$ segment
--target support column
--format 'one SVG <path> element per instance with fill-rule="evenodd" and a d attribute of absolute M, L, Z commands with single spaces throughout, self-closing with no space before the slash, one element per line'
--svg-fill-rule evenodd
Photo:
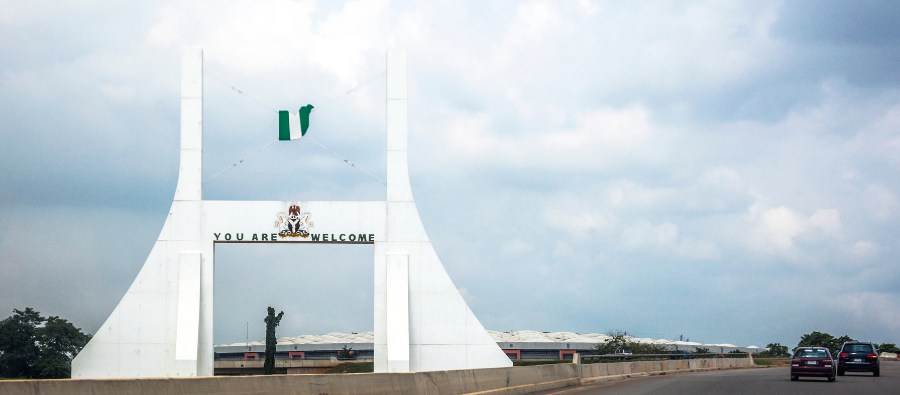
<path fill-rule="evenodd" d="M 213 308 L 214 296 L 214 246 L 212 242 L 202 243 L 200 283 L 200 307 L 199 338 L 198 351 L 199 355 L 197 376 L 214 376 L 214 353 L 215 355 L 213 336 L 214 312 Z"/>
<path fill-rule="evenodd" d="M 177 364 L 197 364 L 198 358 L 199 329 L 200 321 L 201 258 L 201 253 L 183 253 L 179 253 L 178 264 L 178 291 L 175 358 Z"/>
<path fill-rule="evenodd" d="M 180 256 L 192 256 L 190 268 L 191 282 L 190 295 L 186 296 L 190 301 L 190 321 L 188 330 L 182 322 L 182 302 L 186 301 L 179 290 L 177 321 L 176 348 L 176 366 L 183 364 L 188 351 L 182 349 L 182 344 L 190 344 L 193 362 L 191 371 L 198 376 L 213 376 L 213 250 L 211 246 L 200 242 L 200 235 L 202 204 L 203 105 L 203 52 L 201 47 L 182 47 L 181 85 L 181 139 L 179 176 L 171 212 L 173 229 L 169 236 L 169 249 L 179 251 Z M 183 339 L 183 331 L 190 331 L 190 340 Z M 179 266 L 179 273 L 186 268 Z"/>
<path fill-rule="evenodd" d="M 179 176 L 174 201 L 197 201 L 202 200 L 202 142 L 203 88 L 203 58 L 202 47 L 183 47 L 182 52 L 181 91 L 181 140 Z"/>
<path fill-rule="evenodd" d="M 403 254 L 389 253 L 386 258 L 386 316 L 388 372 L 410 372 L 409 321 L 409 255 Z"/>
<path fill-rule="evenodd" d="M 409 372 L 411 367 L 410 326 L 410 270 L 414 263 L 420 237 L 419 232 L 413 237 L 408 236 L 409 230 L 421 228 L 410 188 L 407 161 L 407 55 L 405 49 L 392 49 L 387 51 L 386 94 L 386 160 L 387 180 L 386 203 L 386 237 L 384 242 L 376 242 L 375 254 L 384 254 L 375 258 L 376 283 L 375 330 L 375 372 Z"/>
<path fill-rule="evenodd" d="M 386 105 L 387 131 L 386 151 L 387 159 L 387 202 L 414 202 L 410 186 L 407 159 L 407 136 L 408 132 L 407 105 L 407 53 L 405 49 L 392 49 L 387 52 L 387 101 Z"/>

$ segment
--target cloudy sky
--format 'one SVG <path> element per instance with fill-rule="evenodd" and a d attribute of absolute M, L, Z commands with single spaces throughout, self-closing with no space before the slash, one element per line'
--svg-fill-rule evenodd
<path fill-rule="evenodd" d="M 373 2 L 261 1 L 195 2 L 29 1 L 1 0 L 0 17 L 0 318 L 27 306 L 67 318 L 91 334 L 99 328 L 133 280 L 160 231 L 173 197 L 178 171 L 180 46 L 203 45 L 206 72 L 277 110 L 316 104 L 310 136 L 379 177 L 385 175 L 385 78 L 379 77 L 348 95 L 342 93 L 384 72 L 386 48 L 409 48 L 410 182 L 424 225 L 451 278 L 487 329 L 592 332 L 623 330 L 646 337 L 764 346 L 772 341 L 794 346 L 802 334 L 815 330 L 872 341 L 900 343 L 900 275 L 897 244 L 900 211 L 900 6 L 896 2 L 730 1 L 651 2 L 555 1 L 511 2 Z M 286 311 L 279 336 L 372 330 L 372 246 L 220 245 L 216 252 L 216 343 L 236 342 L 263 338 L 265 306 Z M 385 187 L 307 140 L 274 144 L 204 186 L 206 200 L 384 200 Z M 277 115 L 208 76 L 205 81 L 204 178 L 211 176 L 277 137 Z"/>

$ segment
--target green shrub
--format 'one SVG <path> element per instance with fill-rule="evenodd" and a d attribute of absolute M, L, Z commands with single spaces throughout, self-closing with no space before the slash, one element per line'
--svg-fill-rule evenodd
<path fill-rule="evenodd" d="M 879 352 L 897 353 L 900 354 L 900 348 L 897 347 L 896 344 L 890 343 L 884 343 L 880 344 L 876 344 L 876 347 Z"/>
<path fill-rule="evenodd" d="M 355 359 L 359 356 L 358 355 L 357 351 L 352 350 L 352 347 L 348 349 L 346 345 L 339 351 L 338 355 L 338 359 Z"/>
<path fill-rule="evenodd" d="M 369 373 L 374 372 L 374 362 L 345 362 L 331 368 L 324 373 L 328 374 L 355 373 Z"/>

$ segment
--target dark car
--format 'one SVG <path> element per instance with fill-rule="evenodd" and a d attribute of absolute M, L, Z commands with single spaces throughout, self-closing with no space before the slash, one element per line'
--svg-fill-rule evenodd
<path fill-rule="evenodd" d="M 876 347 L 873 343 L 865 342 L 848 342 L 843 344 L 842 348 L 839 354 L 837 370 L 837 375 L 844 375 L 845 372 L 872 372 L 874 377 L 880 376 L 880 363 Z"/>
<path fill-rule="evenodd" d="M 800 376 L 811 376 L 826 377 L 830 383 L 835 381 L 836 369 L 836 365 L 828 349 L 823 347 L 801 347 L 796 350 L 792 358 L 790 375 L 792 381 L 797 381 Z"/>
<path fill-rule="evenodd" d="M 669 359 L 695 359 L 696 357 L 692 352 L 685 350 L 675 350 L 669 357 Z"/>

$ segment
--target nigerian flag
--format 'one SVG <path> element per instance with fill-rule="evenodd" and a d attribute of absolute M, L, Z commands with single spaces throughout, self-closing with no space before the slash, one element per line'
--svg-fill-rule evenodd
<path fill-rule="evenodd" d="M 310 104 L 309 104 L 299 109 L 299 115 L 292 114 L 287 111 L 279 111 L 279 140 L 291 140 L 298 139 L 304 136 L 309 126 L 309 119 L 310 113 L 314 107 Z"/>

